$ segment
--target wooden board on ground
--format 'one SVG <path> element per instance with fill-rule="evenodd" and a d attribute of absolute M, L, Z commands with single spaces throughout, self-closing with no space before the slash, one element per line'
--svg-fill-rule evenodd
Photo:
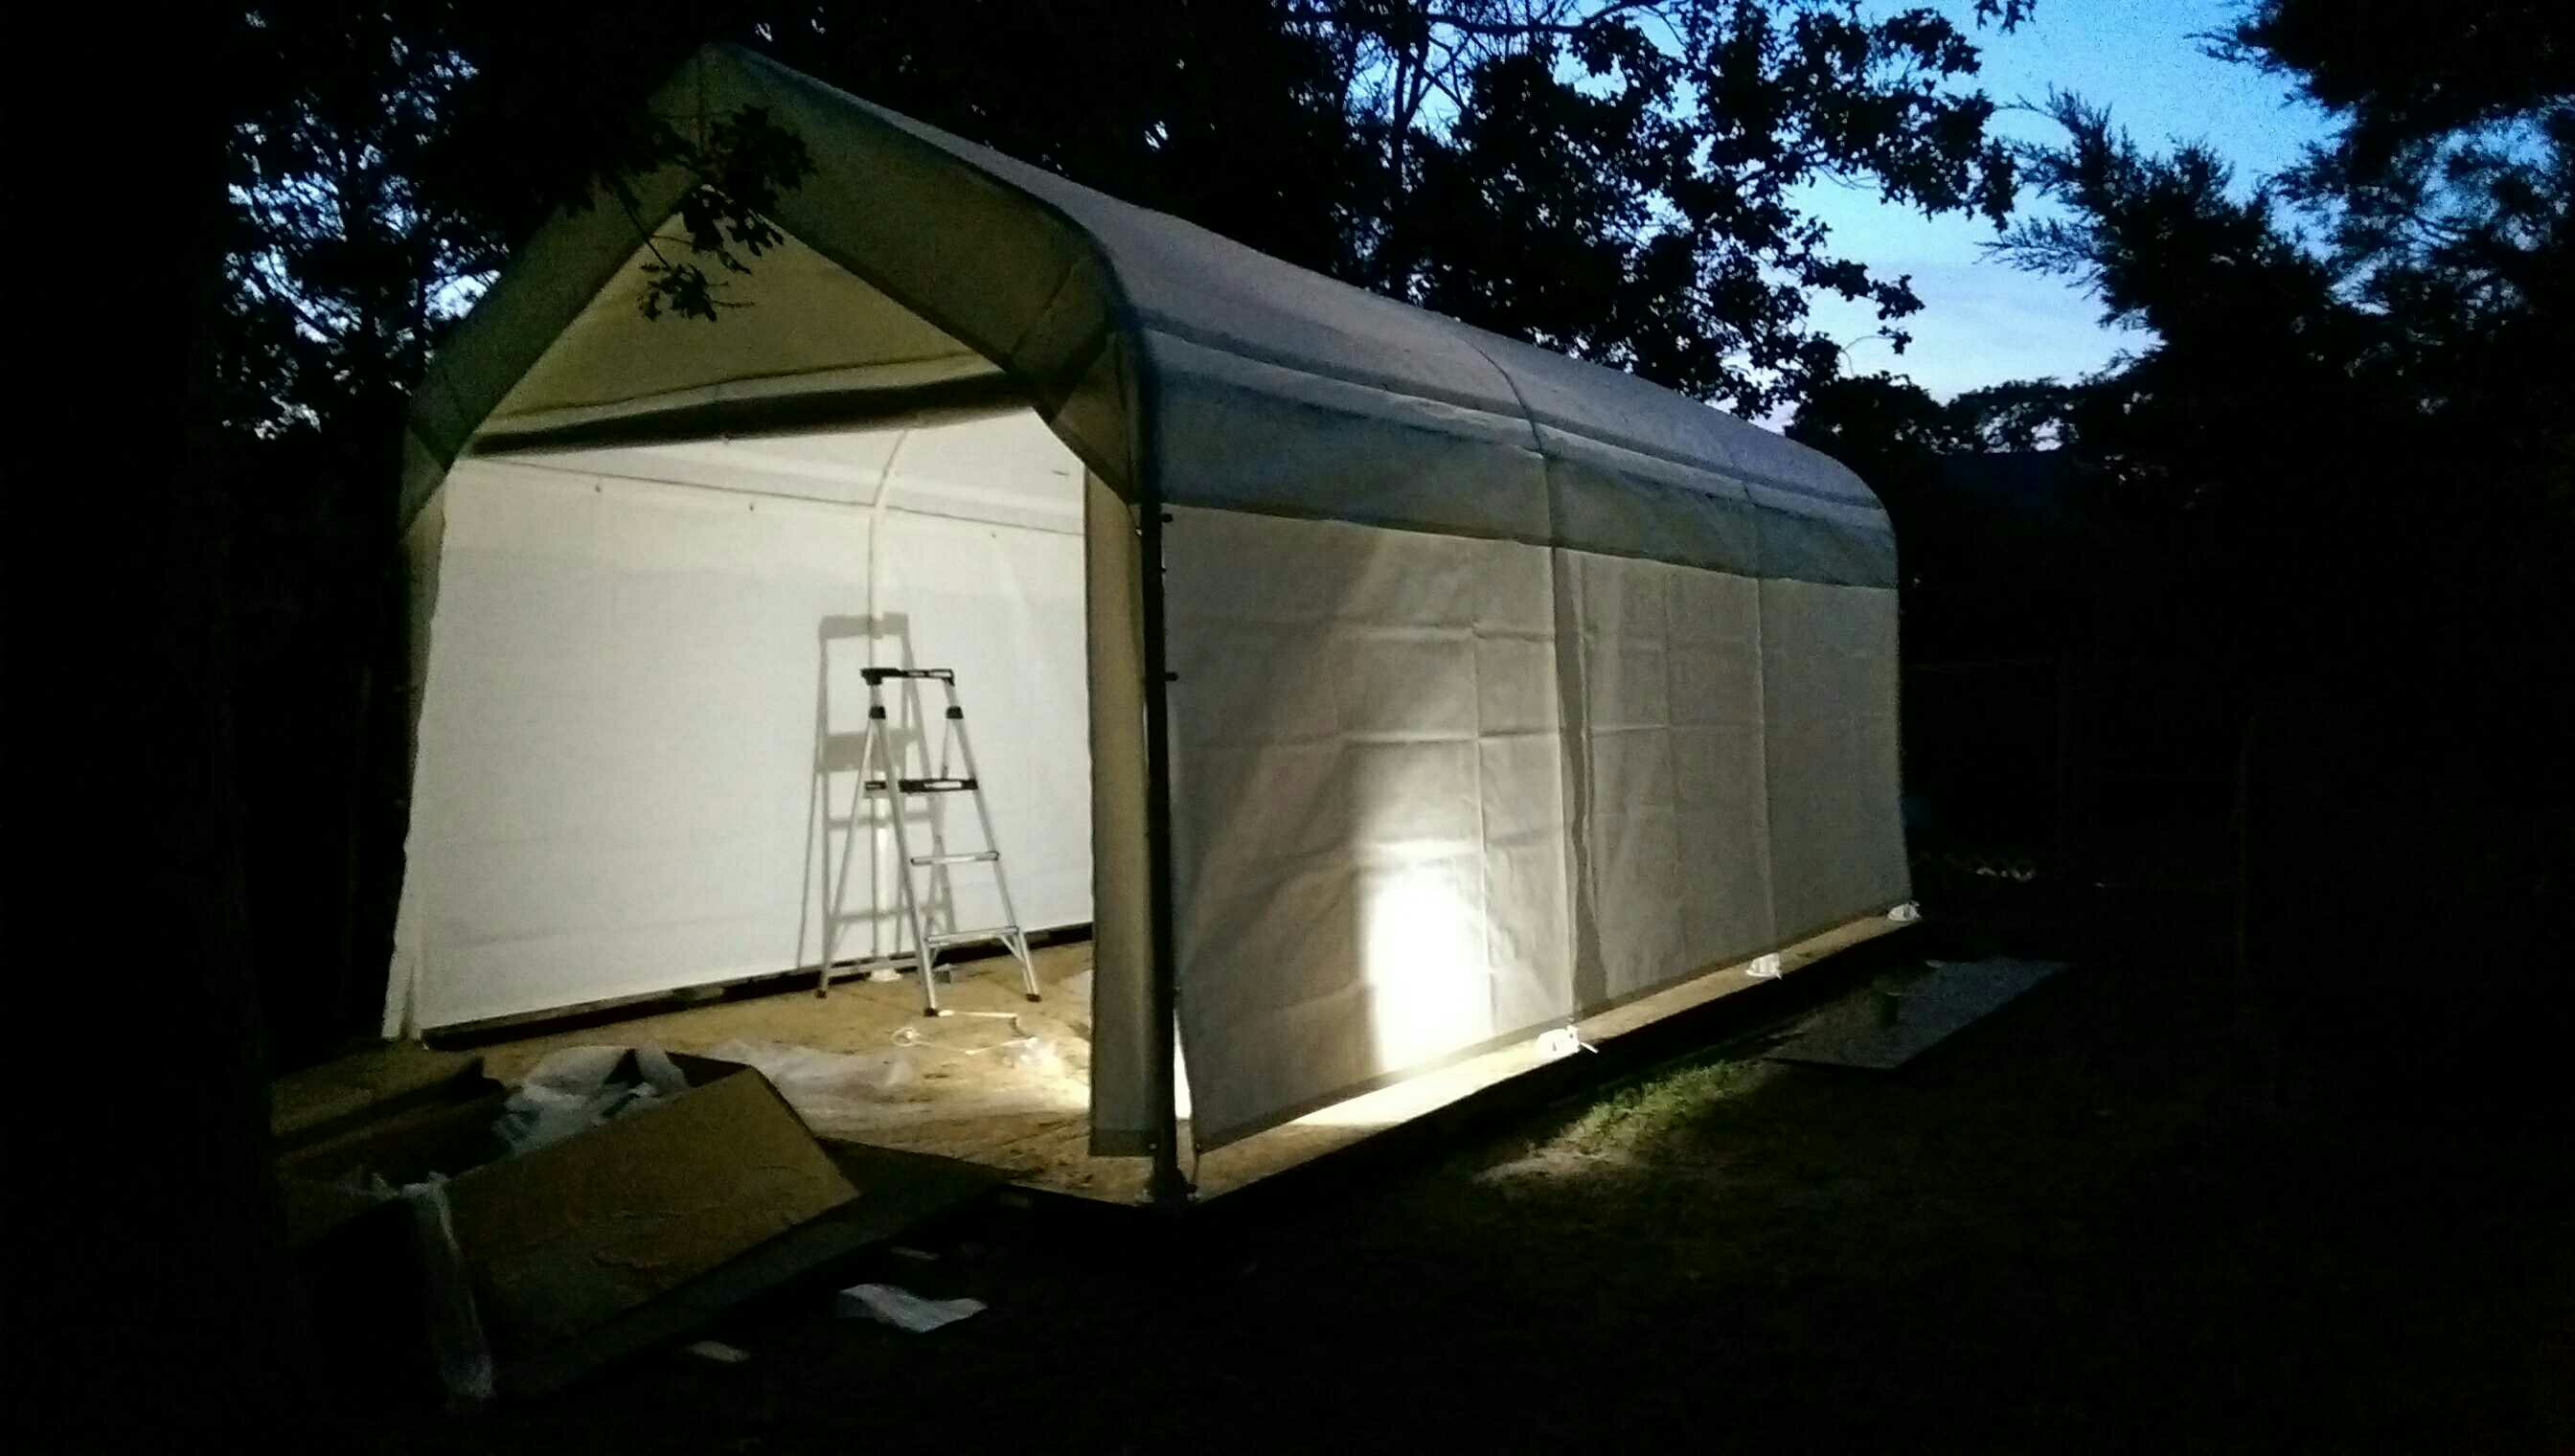
<path fill-rule="evenodd" d="M 1889 1071 L 1900 1067 L 2064 968 L 2064 962 L 1993 958 L 1967 962 L 1929 962 L 1927 972 L 1898 982 L 1892 978 L 1846 997 L 1814 1015 L 1793 1037 L 1766 1053 L 1773 1060 Z"/>
<path fill-rule="evenodd" d="M 484 1058 L 472 1053 L 434 1050 L 412 1041 L 396 1041 L 365 1049 L 276 1079 L 272 1087 L 272 1137 L 280 1149 L 304 1146 L 408 1107 L 433 1103 L 459 1094 L 459 1088 L 483 1081 Z"/>
<path fill-rule="evenodd" d="M 1012 1182 L 1008 1174 L 996 1168 L 948 1156 L 828 1140 L 823 1143 L 827 1155 L 862 1194 L 860 1202 L 840 1216 L 853 1225 L 865 1225 L 871 1242 L 884 1242 Z"/>
<path fill-rule="evenodd" d="M 531 1394 L 553 1390 L 618 1356 L 686 1337 L 748 1299 L 792 1283 L 829 1285 L 854 1256 L 891 1242 L 938 1215 L 980 1197 L 1009 1180 L 1000 1172 L 950 1158 L 825 1142 L 824 1151 L 860 1196 L 623 1316 L 613 1328 L 587 1345 L 540 1351 L 517 1362 L 509 1371 L 514 1388 Z"/>

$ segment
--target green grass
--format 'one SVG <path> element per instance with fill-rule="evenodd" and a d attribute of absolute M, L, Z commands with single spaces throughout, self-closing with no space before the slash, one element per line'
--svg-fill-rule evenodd
<path fill-rule="evenodd" d="M 1767 1077 L 1767 1066 L 1749 1061 L 1713 1060 L 1658 1071 L 1601 1095 L 1559 1133 L 1559 1144 L 1586 1155 L 1631 1151 L 1678 1132 L 1702 1120 L 1719 1105 L 1760 1085 Z"/>

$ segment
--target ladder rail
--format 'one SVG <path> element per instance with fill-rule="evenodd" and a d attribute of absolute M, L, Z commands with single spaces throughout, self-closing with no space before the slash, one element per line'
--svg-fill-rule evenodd
<path fill-rule="evenodd" d="M 1011 933 L 1005 943 L 1021 965 L 1024 993 L 1031 1002 L 1040 999 L 1040 990 L 1023 922 L 1018 913 L 998 851 L 999 841 L 988 802 L 980 786 L 982 777 L 953 676 L 945 682 L 948 701 L 947 720 L 963 759 L 966 777 L 978 785 L 972 794 L 985 844 L 994 846 L 994 880 L 1002 905 L 1004 921 Z"/>
<path fill-rule="evenodd" d="M 917 855 L 906 852 L 899 856 L 907 880 L 921 896 L 923 879 L 927 879 L 925 925 L 945 923 L 953 932 L 960 923 L 954 880 L 945 861 L 950 853 L 944 812 L 941 803 L 925 800 L 922 806 L 929 852 Z M 920 669 L 908 671 L 906 687 L 923 745 L 923 775 L 900 784 L 903 795 L 966 792 L 980 796 L 980 786 L 970 777 L 951 772 L 949 743 L 944 728 L 933 747 L 927 707 L 921 701 L 919 681 L 942 681 L 952 702 L 955 694 L 953 672 L 943 679 L 936 676 L 948 670 Z M 921 880 L 914 878 L 914 858 L 931 860 Z"/>
<path fill-rule="evenodd" d="M 895 761 L 891 735 L 878 681 L 871 678 L 869 744 L 862 757 L 862 781 L 873 785 L 866 791 L 881 797 L 887 808 L 896 845 L 899 905 L 911 931 L 927 1014 L 940 1015 L 934 969 L 935 951 L 928 934 L 919 895 L 909 868 L 910 851 L 899 764 Z M 867 775 L 879 760 L 883 756 L 883 772 L 871 780 Z"/>
<path fill-rule="evenodd" d="M 851 866 L 857 855 L 863 829 L 870 849 L 870 901 L 875 901 L 879 866 L 875 863 L 878 820 L 873 808 L 877 800 L 870 785 L 865 764 L 868 750 L 863 743 L 859 782 L 852 789 L 850 810 L 842 822 L 842 849 L 836 870 L 830 871 L 823 908 L 822 941 L 818 961 L 817 997 L 827 997 L 845 928 L 859 917 L 848 913 Z M 823 752 L 817 749 L 818 789 L 823 817 L 822 840 L 828 866 L 832 821 L 827 780 L 819 776 L 829 768 Z M 871 944 L 868 956 L 854 959 L 854 966 L 901 960 L 905 953 L 903 941 L 904 917 L 896 916 L 895 943 L 884 951 Z"/>

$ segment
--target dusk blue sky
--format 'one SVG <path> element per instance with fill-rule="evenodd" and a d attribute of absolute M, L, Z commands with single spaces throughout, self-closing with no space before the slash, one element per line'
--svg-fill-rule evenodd
<path fill-rule="evenodd" d="M 2051 84 L 2109 108 L 2113 120 L 2154 151 L 2176 139 L 2205 141 L 2236 166 L 2239 186 L 2294 162 L 2304 142 L 2323 136 L 2326 124 L 2312 108 L 2284 104 L 2285 82 L 2204 56 L 2189 35 L 2221 26 L 2239 7 L 2229 0 L 2039 0 L 2034 21 L 2010 35 L 1984 31 L 1982 89 L 2006 107 L 2016 99 L 2041 100 Z M 1995 236 L 1983 219 L 1952 217 L 1933 221 L 1882 203 L 1873 192 L 1826 185 L 1813 189 L 1808 201 L 1832 228 L 1839 250 L 1888 275 L 1909 273 L 1926 308 L 1907 323 L 1914 340 L 1900 359 L 1882 342 L 1860 342 L 1845 359 L 1850 373 L 1889 371 L 1909 376 L 1939 398 L 2004 380 L 2050 376 L 2071 380 L 2146 342 L 2143 335 L 2101 327 L 2097 303 L 2061 280 L 2024 274 L 1983 258 L 1979 246 Z M 1875 326 L 1870 309 L 1823 295 L 1813 299 L 1814 319 L 1837 340 L 1859 340 Z M 2003 135 L 2041 141 L 2062 135 L 2053 125 L 2026 113 L 2005 113 L 1996 119 Z M 1970 20 L 1971 0 L 1930 0 L 1964 27 Z"/>

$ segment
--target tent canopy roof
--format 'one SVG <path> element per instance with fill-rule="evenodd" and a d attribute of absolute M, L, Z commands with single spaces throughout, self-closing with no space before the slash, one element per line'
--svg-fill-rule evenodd
<path fill-rule="evenodd" d="M 1892 586 L 1893 540 L 1884 512 L 1860 480 L 1828 458 L 1667 390 L 1335 282 L 887 111 L 745 50 L 705 49 L 656 97 L 655 108 L 688 126 L 757 106 L 804 140 L 818 168 L 776 211 L 791 243 L 756 260 L 716 322 L 642 319 L 629 281 L 651 253 L 620 208 L 563 214 L 538 233 L 434 361 L 412 411 L 404 519 L 410 518 L 464 451 L 794 429 L 931 410 L 1031 406 L 1091 468 L 1128 497 L 1492 536 L 1835 584 Z M 690 185 L 675 171 L 641 185 L 642 215 L 666 218 Z"/>

